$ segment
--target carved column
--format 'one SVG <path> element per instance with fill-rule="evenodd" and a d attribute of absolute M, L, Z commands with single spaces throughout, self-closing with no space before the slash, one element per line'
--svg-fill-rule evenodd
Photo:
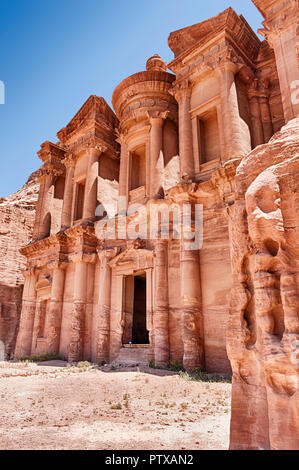
<path fill-rule="evenodd" d="M 181 178 L 188 180 L 189 179 L 194 179 L 194 174 L 195 172 L 194 167 L 193 144 L 193 139 L 192 124 L 190 112 L 191 85 L 188 80 L 184 80 L 176 85 L 173 90 L 173 94 L 179 105 L 179 147 L 181 171 Z"/>
<path fill-rule="evenodd" d="M 85 192 L 83 214 L 83 219 L 85 220 L 94 221 L 96 216 L 95 215 L 97 204 L 97 186 L 99 171 L 99 156 L 108 149 L 103 146 L 97 145 L 94 147 L 90 147 L 87 149 L 88 157 L 88 165 L 86 183 L 85 188 Z"/>
<path fill-rule="evenodd" d="M 46 312 L 46 301 L 42 299 L 37 299 L 36 304 L 34 321 L 32 337 L 31 351 L 31 355 L 36 354 L 37 345 L 37 341 L 40 336 L 41 338 L 44 328 L 44 323 Z"/>
<path fill-rule="evenodd" d="M 271 2 L 264 2 L 262 8 L 262 12 L 265 19 L 263 23 L 264 29 L 259 30 L 259 33 L 265 36 L 270 46 L 274 49 L 276 64 L 280 85 L 281 94 L 284 113 L 285 123 L 294 118 L 299 116 L 299 65 L 298 42 L 299 12 L 299 5 L 298 0 L 281 1 L 275 2 L 275 9 Z"/>
<path fill-rule="evenodd" d="M 32 238 L 34 242 L 35 241 L 39 239 L 40 227 L 43 209 L 43 200 L 45 193 L 46 184 L 46 180 L 43 175 L 42 173 L 39 178 L 39 187 L 38 200 L 36 206 L 35 220 L 34 225 Z"/>
<path fill-rule="evenodd" d="M 192 123 L 193 143 L 194 165 L 194 169 L 195 175 L 199 173 L 200 172 L 201 156 L 201 138 L 199 126 L 199 121 L 197 116 L 193 116 L 192 119 Z"/>
<path fill-rule="evenodd" d="M 63 231 L 71 226 L 72 216 L 73 189 L 73 182 L 75 165 L 75 161 L 73 155 L 69 154 L 68 157 L 63 160 L 63 162 L 66 168 L 66 176 L 64 194 L 62 211 L 61 228 Z"/>
<path fill-rule="evenodd" d="M 201 286 L 199 260 L 199 251 L 185 250 L 184 243 L 182 239 L 181 246 L 181 253 L 180 257 L 181 265 L 181 285 L 182 307 L 182 327 L 183 325 L 182 335 L 184 350 L 183 364 L 185 369 L 190 370 L 204 367 L 204 349 L 203 326 L 203 321 L 201 305 Z"/>
<path fill-rule="evenodd" d="M 168 117 L 168 112 L 161 113 L 153 111 L 148 113 L 151 126 L 150 135 L 150 198 L 154 198 L 158 197 L 160 186 L 160 180 L 161 176 L 158 167 L 158 161 L 163 150 L 163 130 L 164 120 Z M 164 166 L 164 160 L 163 163 Z"/>
<path fill-rule="evenodd" d="M 53 271 L 52 282 L 51 297 L 48 314 L 47 323 L 46 335 L 47 345 L 47 352 L 57 354 L 59 353 L 60 342 L 61 326 L 62 317 L 63 297 L 64 293 L 65 271 L 61 266 L 56 266 Z"/>
<path fill-rule="evenodd" d="M 168 365 L 169 359 L 169 311 L 168 288 L 168 240 L 157 240 L 155 247 L 155 296 L 153 320 L 154 336 L 154 350 L 155 364 L 164 367 Z"/>
<path fill-rule="evenodd" d="M 71 339 L 69 347 L 68 360 L 70 362 L 77 362 L 81 360 L 83 356 L 83 345 L 84 331 L 87 288 L 87 263 L 81 260 L 75 263 L 74 288 L 73 308 L 71 322 Z"/>
<path fill-rule="evenodd" d="M 249 101 L 251 117 L 252 125 L 252 143 L 254 148 L 265 143 L 264 136 L 264 132 L 262 122 L 260 104 L 259 100 L 258 79 L 254 79 L 251 87 L 249 90 Z"/>
<path fill-rule="evenodd" d="M 225 149 L 224 153 L 226 161 L 246 154 L 248 149 L 244 147 L 239 111 L 237 92 L 235 81 L 235 75 L 239 67 L 234 63 L 228 60 L 229 61 L 223 61 L 216 69 L 220 82 L 221 111 L 224 131 L 225 143 Z"/>
<path fill-rule="evenodd" d="M 22 307 L 19 329 L 16 346 L 15 353 L 16 358 L 21 358 L 27 356 L 31 354 L 31 348 L 35 314 L 36 304 L 36 292 L 35 288 L 36 282 L 36 274 L 31 271 L 24 272 L 25 281 L 23 294 Z"/>
<path fill-rule="evenodd" d="M 43 168 L 40 170 L 41 174 L 39 179 L 40 183 L 40 188 L 38 200 L 34 231 L 33 236 L 33 240 L 39 240 L 49 236 L 50 230 L 50 225 L 51 219 L 46 217 L 50 210 L 51 204 L 51 196 L 48 192 L 53 184 L 54 176 L 54 172 L 49 168 L 45 169 Z"/>
<path fill-rule="evenodd" d="M 127 144 L 124 135 L 120 134 L 117 140 L 120 143 L 121 147 L 120 165 L 119 176 L 119 193 L 118 210 L 118 214 L 125 215 L 126 209 L 127 211 L 129 192 L 129 153 Z"/>
<path fill-rule="evenodd" d="M 100 279 L 99 296 L 97 314 L 97 320 L 96 359 L 99 364 L 102 361 L 109 362 L 110 338 L 110 318 L 111 296 L 111 269 L 109 265 L 110 259 L 114 257 L 117 252 L 114 250 L 99 250 L 98 254 L 100 261 Z"/>
<path fill-rule="evenodd" d="M 273 128 L 272 119 L 269 100 L 269 90 L 268 92 L 269 83 L 266 79 L 261 82 L 259 101 L 261 116 L 262 123 L 264 136 L 264 142 L 267 143 L 273 135 Z"/>

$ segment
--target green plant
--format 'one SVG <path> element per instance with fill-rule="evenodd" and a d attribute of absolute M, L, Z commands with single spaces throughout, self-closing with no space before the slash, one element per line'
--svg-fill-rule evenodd
<path fill-rule="evenodd" d="M 160 366 L 156 365 L 154 361 L 150 359 L 149 363 L 148 363 L 150 368 L 162 370 L 168 370 L 177 372 L 181 371 L 185 371 L 184 370 L 182 363 L 178 361 L 172 361 L 165 367 Z"/>
<path fill-rule="evenodd" d="M 122 408 L 122 406 L 120 402 L 119 402 L 116 404 L 111 406 L 111 409 L 114 410 L 121 410 Z"/>
<path fill-rule="evenodd" d="M 169 366 L 169 370 L 174 371 L 184 371 L 184 368 L 182 363 L 178 361 L 170 361 Z"/>
<path fill-rule="evenodd" d="M 21 359 L 21 361 L 24 361 L 25 363 L 32 362 L 43 362 L 55 360 L 62 360 L 62 358 L 58 355 L 54 353 L 47 353 L 37 356 L 26 356 Z"/>
<path fill-rule="evenodd" d="M 125 408 L 129 408 L 129 403 L 130 395 L 127 393 L 125 393 L 123 398 L 124 402 L 124 404 Z"/>
<path fill-rule="evenodd" d="M 209 374 L 204 372 L 200 369 L 196 369 L 188 372 L 186 371 L 180 371 L 179 373 L 179 377 L 187 381 L 194 381 L 211 383 L 215 383 L 219 382 L 224 383 L 231 383 L 232 378 L 228 375 L 214 374 Z"/>
<path fill-rule="evenodd" d="M 103 360 L 99 362 L 98 365 L 100 367 L 104 366 L 105 364 L 106 366 L 106 362 L 107 361 Z"/>
<path fill-rule="evenodd" d="M 91 364 L 87 361 L 82 361 L 78 363 L 77 366 L 78 368 L 82 369 L 86 369 L 91 367 Z"/>
<path fill-rule="evenodd" d="M 189 372 L 183 371 L 179 371 L 179 377 L 187 381 L 191 381 L 192 379 L 188 373 Z"/>

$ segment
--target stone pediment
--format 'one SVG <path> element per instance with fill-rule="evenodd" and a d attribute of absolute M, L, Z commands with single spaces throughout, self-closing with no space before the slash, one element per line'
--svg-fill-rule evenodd
<path fill-rule="evenodd" d="M 251 59 L 256 59 L 260 45 L 260 41 L 242 15 L 239 15 L 230 7 L 218 15 L 200 23 L 193 25 L 171 33 L 168 40 L 169 46 L 174 53 L 176 59 L 180 56 L 185 55 L 195 48 L 209 42 L 214 37 L 223 31 L 228 32 L 236 41 L 239 46 L 248 51 L 248 40 L 251 45 Z"/>
<path fill-rule="evenodd" d="M 91 128 L 96 130 L 98 127 L 103 128 L 108 132 L 114 133 L 114 129 L 118 127 L 118 120 L 114 112 L 106 102 L 104 98 L 95 95 L 91 95 L 76 114 L 66 127 L 60 130 L 57 134 L 57 136 L 62 144 L 69 145 L 70 141 L 74 139 L 74 135 L 80 132 L 88 126 L 89 131 Z"/>
<path fill-rule="evenodd" d="M 113 259 L 111 260 L 109 264 L 111 268 L 126 268 L 131 267 L 129 268 L 133 270 L 148 269 L 153 267 L 154 251 L 143 248 L 136 248 L 133 246 L 128 248 L 122 252 Z"/>

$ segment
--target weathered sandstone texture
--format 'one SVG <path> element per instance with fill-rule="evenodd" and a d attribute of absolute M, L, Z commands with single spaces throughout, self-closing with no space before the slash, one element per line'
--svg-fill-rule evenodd
<path fill-rule="evenodd" d="M 20 250 L 27 259 L 20 325 L 15 350 L 15 357 L 53 353 L 75 363 L 83 359 L 99 363 L 117 361 L 129 355 L 142 362 L 152 360 L 160 367 L 176 360 L 187 369 L 201 368 L 211 372 L 234 372 L 232 409 L 231 448 L 298 449 L 298 366 L 296 356 L 299 338 L 298 321 L 298 158 L 299 108 L 298 0 L 253 0 L 264 17 L 263 42 L 253 31 L 242 15 L 229 8 L 213 18 L 171 33 L 168 42 L 175 58 L 167 65 L 157 53 L 148 59 L 144 69 L 126 78 L 115 88 L 112 98 L 113 110 L 102 97 L 91 95 L 70 122 L 57 133 L 58 142 L 44 141 L 38 154 L 43 163 L 39 173 L 40 185 L 32 241 Z M 179 233 L 178 226 L 186 228 L 186 218 L 175 221 L 174 211 L 189 210 L 190 224 L 187 232 Z M 204 242 L 190 248 L 190 234 Z M 155 216 L 158 222 L 152 231 Z"/>
<path fill-rule="evenodd" d="M 25 268 L 26 264 L 26 259 L 19 253 L 19 249 L 31 239 L 35 216 L 35 209 L 38 196 L 39 186 L 36 173 L 32 174 L 22 189 L 9 197 L 0 199 L 0 339 L 5 345 L 6 358 L 13 354 L 21 309 L 24 278 L 22 272 Z"/>
<path fill-rule="evenodd" d="M 177 360 L 187 369 L 202 368 L 210 372 L 231 372 L 226 349 L 226 331 L 232 282 L 230 248 L 231 223 L 229 213 L 234 203 L 234 180 L 236 169 L 242 158 L 258 145 L 266 143 L 285 122 L 275 54 L 266 41 L 261 42 L 243 17 L 229 8 L 217 16 L 170 34 L 168 41 L 175 57 L 168 66 L 157 53 L 147 60 L 145 69 L 123 80 L 115 89 L 112 97 L 113 111 L 103 98 L 91 95 L 68 125 L 57 133 L 58 142 L 44 142 L 38 154 L 43 163 L 40 172 L 40 188 L 32 243 L 20 250 L 27 259 L 21 319 L 15 354 L 19 357 L 50 352 L 74 362 L 84 360 L 115 362 L 129 345 L 136 360 L 152 360 L 160 367 Z M 190 208 L 190 223 L 197 238 L 203 232 L 203 241 L 189 250 L 187 233 L 179 235 L 172 211 Z M 195 217 L 200 206 L 202 210 L 203 227 Z M 132 212 L 137 203 L 142 207 L 137 213 Z M 159 222 L 152 232 L 155 216 Z M 101 220 L 107 214 L 110 222 Z"/>
<path fill-rule="evenodd" d="M 232 249 L 233 283 L 231 303 L 231 313 L 228 328 L 228 351 L 233 371 L 231 449 L 299 449 L 299 238 L 299 118 L 291 121 L 276 134 L 267 145 L 260 146 L 244 158 L 237 171 L 234 213 L 232 223 Z"/>

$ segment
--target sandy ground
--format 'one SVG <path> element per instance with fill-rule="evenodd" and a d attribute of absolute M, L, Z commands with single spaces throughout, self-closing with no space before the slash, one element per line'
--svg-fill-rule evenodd
<path fill-rule="evenodd" d="M 123 369 L 119 370 L 64 367 L 59 363 L 48 365 L 0 363 L 0 449 L 91 449 L 114 450 L 129 449 L 167 450 L 228 449 L 229 440 L 230 402 L 231 385 L 227 383 L 205 383 L 186 380 L 174 373 L 149 369 Z"/>

